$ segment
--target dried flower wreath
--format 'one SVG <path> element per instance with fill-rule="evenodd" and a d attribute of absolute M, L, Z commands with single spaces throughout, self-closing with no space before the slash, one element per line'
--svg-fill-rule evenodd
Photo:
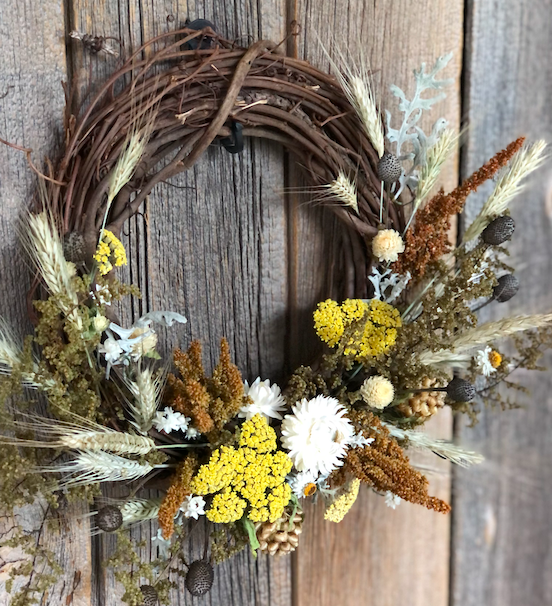
<path fill-rule="evenodd" d="M 0 502 L 9 511 L 42 495 L 53 509 L 60 496 L 93 500 L 107 481 L 128 484 L 130 496 L 117 502 L 99 499 L 94 521 L 98 532 L 118 532 L 118 548 L 110 561 L 125 589 L 124 600 L 131 605 L 165 603 L 179 575 L 193 596 L 208 592 L 214 580 L 213 565 L 247 547 L 273 555 L 290 553 L 298 546 L 303 516 L 301 502 L 314 496 L 327 501 L 326 520 L 340 522 L 356 500 L 362 482 L 384 497 L 391 508 L 406 500 L 446 514 L 450 505 L 428 493 L 428 479 L 408 461 L 407 448 L 421 448 L 463 466 L 479 463 L 483 457 L 444 440 L 433 439 L 418 429 L 445 405 L 475 417 L 481 402 L 511 406 L 498 385 L 520 388 L 509 376 L 515 368 L 535 368 L 541 350 L 550 343 L 552 314 L 513 317 L 478 326 L 476 311 L 488 303 L 508 301 L 518 291 L 518 281 L 502 259 L 515 227 L 507 208 L 527 176 L 543 162 L 545 145 L 539 141 L 527 147 L 521 137 L 501 151 L 452 192 L 433 191 L 441 169 L 459 139 L 441 118 L 427 136 L 418 125 L 421 114 L 441 98 L 448 81 L 436 78 L 450 57 L 440 58 L 432 69 L 415 72 L 416 90 L 412 99 L 393 86 L 404 119 L 397 129 L 388 111 L 385 125 L 375 103 L 369 73 L 338 56 L 332 62 L 336 78 L 281 53 L 281 47 L 261 40 L 244 49 L 219 37 L 207 22 L 159 36 L 136 51 L 108 80 L 80 116 L 66 115 L 66 152 L 41 182 L 40 195 L 22 227 L 23 243 L 36 267 L 35 333 L 20 347 L 4 325 L 0 332 L 1 395 Z M 350 230 L 354 243 L 354 278 L 341 301 L 323 300 L 314 312 L 314 327 L 328 350 L 315 366 L 296 369 L 284 389 L 259 378 L 249 385 L 232 362 L 227 341 L 222 341 L 219 363 L 210 377 L 204 371 L 199 341 L 174 352 L 174 373 L 159 369 L 155 323 L 187 322 L 183 316 L 171 311 L 148 313 L 128 329 L 121 327 L 108 309 L 113 300 L 140 294 L 114 277 L 113 269 L 126 263 L 126 252 L 118 236 L 125 221 L 135 214 L 155 185 L 192 166 L 216 139 L 232 151 L 240 151 L 243 135 L 273 139 L 301 158 L 307 181 Z M 58 567 L 46 550 L 21 530 L 9 543 L 28 547 L 36 565 L 13 568 L 12 579 L 30 574 L 29 582 L 13 596 L 12 605 L 27 604 L 55 578 Z M 452 248 L 447 237 L 451 217 L 461 211 L 468 195 L 496 175 L 494 189 L 460 244 Z M 201 560 L 186 563 L 180 550 L 190 523 L 204 515 L 214 524 L 208 551 Z M 156 518 L 158 559 L 143 563 L 123 529 Z M 38 390 L 47 399 L 47 414 L 34 414 L 23 396 L 27 389 Z M 153 500 L 139 497 L 154 476 L 164 487 L 161 498 Z M 514 342 L 508 351 L 497 344 L 508 336 Z"/>

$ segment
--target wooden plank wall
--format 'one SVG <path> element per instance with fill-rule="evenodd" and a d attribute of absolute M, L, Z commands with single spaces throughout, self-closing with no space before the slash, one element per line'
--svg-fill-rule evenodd
<path fill-rule="evenodd" d="M 290 41 L 288 51 L 328 69 L 315 33 L 369 59 L 384 107 L 392 104 L 387 88 L 392 82 L 412 91 L 412 69 L 451 50 L 455 55 L 445 74 L 456 81 L 447 98 L 433 111 L 458 127 L 464 98 L 464 115 L 470 122 L 461 170 L 467 172 L 520 132 L 535 136 L 552 135 L 547 115 L 549 22 L 550 0 L 507 0 L 498 6 L 490 0 L 316 0 L 158 0 L 149 3 L 136 0 L 1 0 L 0 5 L 0 98 L 0 137 L 34 149 L 37 163 L 59 140 L 63 100 L 60 80 L 78 82 L 81 99 L 90 78 L 100 80 L 116 66 L 116 58 L 89 55 L 66 35 L 71 29 L 118 38 L 127 50 L 158 33 L 183 23 L 186 17 L 212 19 L 225 37 L 244 39 L 282 39 L 292 18 L 302 23 L 301 37 Z M 490 462 L 482 470 L 454 475 L 454 514 L 447 518 L 404 504 L 394 512 L 366 490 L 353 511 L 339 526 L 323 523 L 318 509 L 309 509 L 303 542 L 296 558 L 253 560 L 246 552 L 218 569 L 214 591 L 199 602 L 182 590 L 176 592 L 172 603 L 276 606 L 397 605 L 465 606 L 549 603 L 552 590 L 545 541 L 549 516 L 544 497 L 549 473 L 543 462 L 550 451 L 545 380 L 541 376 L 535 390 L 539 408 L 485 419 L 475 432 L 458 426 L 460 436 L 486 452 Z M 238 158 L 212 148 L 194 169 L 156 190 L 125 234 L 131 262 L 124 276 L 140 286 L 145 296 L 139 307 L 120 309 L 126 323 L 148 310 L 173 309 L 187 314 L 189 324 L 164 336 L 165 350 L 199 337 L 205 345 L 205 360 L 216 361 L 219 338 L 228 337 L 236 360 L 246 378 L 283 376 L 285 360 L 292 365 L 308 360 L 315 346 L 310 316 L 314 303 L 329 294 L 330 257 L 340 250 L 342 235 L 330 213 L 303 207 L 304 200 L 284 188 L 299 185 L 294 168 L 281 148 L 254 140 Z M 88 523 L 68 511 L 60 514 L 65 534 L 49 536 L 67 570 L 54 592 L 43 596 L 43 605 L 111 606 L 120 603 L 120 589 L 100 564 L 112 548 L 112 538 L 88 538 Z M 0 147 L 0 270 L 6 290 L 0 293 L 0 313 L 25 332 L 23 262 L 14 263 L 14 224 L 35 184 L 21 154 Z M 547 235 L 549 204 L 543 177 L 520 211 L 515 251 L 525 268 L 521 286 L 535 311 L 551 300 L 550 286 L 535 276 L 550 272 Z M 433 490 L 444 499 L 450 495 L 450 470 L 443 464 L 432 477 Z M 443 183 L 451 188 L 457 181 L 458 162 L 452 161 Z M 9 604 L 2 585 L 6 571 L 0 560 L 0 606 Z M 450 431 L 450 419 L 444 417 L 433 430 L 444 436 Z M 203 540 L 199 532 L 189 549 L 200 554 Z M 137 537 L 150 541 L 152 527 L 137 529 Z M 73 592 L 74 573 L 80 572 L 80 582 Z M 468 37 L 464 40 L 464 11 Z"/>
<path fill-rule="evenodd" d="M 486 455 L 487 461 L 482 467 L 469 471 L 455 471 L 452 558 L 452 606 L 510 606 L 517 605 L 534 606 L 552 603 L 551 515 L 552 453 L 552 374 L 548 373 L 527 373 L 517 375 L 531 389 L 531 397 L 523 399 L 524 409 L 506 412 L 485 411 L 478 426 L 472 430 L 459 423 L 458 437 Z M 465 176 L 511 140 L 524 134 L 530 139 L 552 139 L 552 114 L 550 110 L 552 91 L 552 66 L 550 60 L 552 49 L 552 2 L 546 1 L 496 3 L 491 0 L 470 0 L 467 4 L 467 25 L 464 106 L 470 125 L 462 163 L 462 172 Z M 510 248 L 520 282 L 520 293 L 507 304 L 487 307 L 486 318 L 497 318 L 506 313 L 531 313 L 550 309 L 552 305 L 552 280 L 551 201 L 552 169 L 549 161 L 532 180 L 532 186 L 511 209 L 517 227 Z M 482 203 L 482 194 L 471 198 L 467 211 L 468 222 Z M 552 358 L 549 354 L 544 361 L 552 368 Z"/>

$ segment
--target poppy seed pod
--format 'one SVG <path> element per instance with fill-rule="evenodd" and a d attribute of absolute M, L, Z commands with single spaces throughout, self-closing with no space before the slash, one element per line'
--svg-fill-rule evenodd
<path fill-rule="evenodd" d="M 385 183 L 390 185 L 398 181 L 402 173 L 402 168 L 400 162 L 396 156 L 389 152 L 385 152 L 378 162 L 377 171 L 379 179 Z"/>
<path fill-rule="evenodd" d="M 476 389 L 471 383 L 458 377 L 454 377 L 445 390 L 449 398 L 455 402 L 468 402 L 473 400 L 476 394 Z"/>
<path fill-rule="evenodd" d="M 96 523 L 99 529 L 109 533 L 114 532 L 122 526 L 123 522 L 123 515 L 119 508 L 113 505 L 107 505 L 99 510 L 96 516 Z"/>
<path fill-rule="evenodd" d="M 501 216 L 492 221 L 482 232 L 482 239 L 486 244 L 495 245 L 499 245 L 511 239 L 512 236 L 515 230 L 515 222 L 510 216 Z"/>
<path fill-rule="evenodd" d="M 143 585 L 140 587 L 143 597 L 143 601 L 142 606 L 158 606 L 159 601 L 158 594 L 156 590 L 153 586 L 149 585 Z"/>
<path fill-rule="evenodd" d="M 209 592 L 213 584 L 214 578 L 214 571 L 212 565 L 208 562 L 204 560 L 198 560 L 191 563 L 185 581 L 185 586 L 192 595 L 197 596 L 201 596 Z"/>
<path fill-rule="evenodd" d="M 505 302 L 509 300 L 514 296 L 515 296 L 519 289 L 519 280 L 512 274 L 505 274 L 498 279 L 498 283 L 493 290 L 493 299 L 499 302 Z"/>

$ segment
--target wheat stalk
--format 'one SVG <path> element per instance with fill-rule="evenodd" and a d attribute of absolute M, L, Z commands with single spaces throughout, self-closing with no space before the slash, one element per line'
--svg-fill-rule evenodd
<path fill-rule="evenodd" d="M 433 452 L 439 456 L 443 457 L 460 466 L 466 468 L 472 465 L 481 463 L 485 460 L 482 455 L 473 451 L 468 451 L 446 440 L 432 438 L 426 434 L 418 431 L 402 429 L 388 423 L 382 421 L 382 423 L 389 431 L 392 436 L 399 440 L 407 440 L 414 447 Z"/>
<path fill-rule="evenodd" d="M 128 406 L 133 419 L 132 424 L 139 432 L 144 434 L 151 429 L 153 418 L 157 410 L 164 382 L 164 375 L 158 375 L 154 376 L 153 370 L 149 368 L 137 370 L 135 382 L 125 377 L 124 382 L 134 398 L 134 402 L 129 404 Z"/>
<path fill-rule="evenodd" d="M 74 265 L 66 261 L 63 251 L 63 247 L 56 228 L 46 212 L 38 214 L 29 214 L 24 223 L 25 228 L 22 235 L 23 243 L 41 275 L 49 291 L 54 297 L 61 310 L 71 322 L 75 325 L 78 330 L 82 330 L 82 321 L 76 310 L 78 299 L 73 283 L 73 278 L 75 271 Z"/>
<path fill-rule="evenodd" d="M 79 452 L 73 460 L 53 466 L 39 468 L 38 471 L 45 473 L 58 473 L 67 474 L 62 483 L 63 487 L 70 486 L 105 482 L 132 481 L 144 477 L 156 468 L 161 468 L 166 466 L 153 466 L 149 463 L 130 460 L 115 454 L 103 452 Z"/>
<path fill-rule="evenodd" d="M 107 428 L 76 415 L 72 415 L 74 421 L 70 422 L 31 415 L 26 415 L 29 421 L 17 420 L 13 422 L 14 427 L 47 435 L 48 440 L 28 440 L 4 436 L 0 436 L 0 443 L 39 448 L 65 448 L 82 451 L 101 452 L 101 451 L 128 455 L 144 455 L 157 448 L 155 443 L 151 438 L 117 431 Z"/>
<path fill-rule="evenodd" d="M 120 508 L 123 518 L 123 523 L 128 526 L 132 524 L 157 518 L 162 500 L 163 499 L 133 499 L 124 503 Z"/>
<path fill-rule="evenodd" d="M 415 209 L 420 207 L 434 187 L 440 174 L 443 165 L 453 152 L 457 145 L 459 137 L 452 129 L 446 128 L 437 141 L 427 152 L 426 157 L 426 161 L 421 170 L 419 176 L 416 196 Z"/>
<path fill-rule="evenodd" d="M 464 236 L 464 243 L 472 240 L 480 235 L 485 228 L 492 220 L 506 211 L 509 204 L 522 190 L 524 186 L 520 182 L 540 166 L 546 158 L 544 154 L 546 144 L 544 140 L 539 140 L 529 147 L 525 147 L 519 150 L 514 156 L 507 167 L 502 171 L 496 183 L 493 191 L 476 218 L 467 230 Z"/>
<path fill-rule="evenodd" d="M 360 67 L 352 60 L 348 61 L 334 44 L 334 49 L 336 58 L 332 57 L 319 38 L 319 42 L 325 54 L 329 60 L 333 71 L 345 94 L 357 114 L 365 132 L 380 158 L 383 156 L 385 150 L 384 145 L 385 140 L 381 116 L 376 104 L 370 76 L 363 56 Z"/>
<path fill-rule="evenodd" d="M 358 203 L 355 183 L 348 178 L 343 172 L 340 172 L 336 179 L 326 186 L 330 197 L 335 197 L 344 204 L 354 209 L 358 215 Z"/>
<path fill-rule="evenodd" d="M 456 338 L 451 345 L 450 349 L 433 352 L 424 352 L 419 357 L 419 363 L 426 365 L 438 364 L 449 359 L 454 355 L 461 354 L 475 347 L 521 332 L 546 326 L 552 323 L 552 313 L 548 314 L 544 314 L 525 316 L 516 316 L 497 321 L 484 324 L 478 327 L 465 332 Z"/>

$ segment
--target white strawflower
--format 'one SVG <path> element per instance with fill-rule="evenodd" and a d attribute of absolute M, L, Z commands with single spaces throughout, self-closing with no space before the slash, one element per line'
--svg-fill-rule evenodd
<path fill-rule="evenodd" d="M 96 332 L 101 333 L 107 329 L 110 323 L 110 322 L 105 316 L 101 315 L 98 315 L 93 318 L 93 327 Z"/>
<path fill-rule="evenodd" d="M 205 514 L 205 510 L 204 510 L 206 503 L 202 496 L 194 496 L 188 495 L 185 499 L 183 503 L 180 508 L 186 518 L 193 518 L 197 520 L 199 516 Z"/>
<path fill-rule="evenodd" d="M 392 384 L 387 378 L 377 375 L 366 379 L 360 389 L 360 393 L 364 401 L 371 407 L 381 410 L 388 406 L 393 401 L 394 395 L 394 388 Z"/>
<path fill-rule="evenodd" d="M 114 339 L 113 337 L 109 337 L 98 347 L 98 351 L 103 354 L 108 365 L 113 365 L 118 363 L 124 351 L 120 345 L 118 340 Z"/>
<path fill-rule="evenodd" d="M 294 473 L 288 477 L 288 482 L 293 492 L 297 498 L 302 498 L 313 495 L 316 492 L 317 488 L 316 484 L 319 478 L 317 473 L 309 471 Z"/>
<path fill-rule="evenodd" d="M 401 236 L 398 232 L 392 229 L 386 229 L 378 232 L 372 242 L 372 251 L 375 257 L 377 257 L 379 261 L 388 262 L 394 262 L 398 260 L 398 255 L 404 252 L 405 246 Z"/>
<path fill-rule="evenodd" d="M 309 471 L 316 473 L 328 474 L 336 468 L 342 465 L 342 458 L 346 455 L 347 446 L 355 433 L 351 422 L 345 417 L 346 409 L 334 398 L 323 396 L 318 396 L 310 400 L 304 399 L 292 407 L 293 414 L 286 415 L 282 422 L 282 446 L 289 451 L 289 455 L 298 471 Z"/>
<path fill-rule="evenodd" d="M 186 418 L 182 413 L 175 411 L 170 407 L 165 407 L 164 411 L 158 411 L 152 421 L 156 430 L 160 432 L 170 433 L 174 431 L 182 430 L 183 431 L 187 430 L 190 420 L 187 416 Z"/>
<path fill-rule="evenodd" d="M 390 491 L 387 491 L 385 495 L 385 503 L 386 505 L 394 510 L 402 502 L 402 498 L 395 494 Z"/>
<path fill-rule="evenodd" d="M 241 408 L 238 417 L 250 420 L 255 414 L 261 414 L 268 420 L 269 418 L 282 419 L 281 412 L 285 411 L 285 401 L 281 393 L 280 387 L 276 384 L 271 385 L 269 380 L 262 381 L 259 376 L 250 387 L 246 381 L 244 387 L 244 395 L 248 396 L 252 401 Z"/>

